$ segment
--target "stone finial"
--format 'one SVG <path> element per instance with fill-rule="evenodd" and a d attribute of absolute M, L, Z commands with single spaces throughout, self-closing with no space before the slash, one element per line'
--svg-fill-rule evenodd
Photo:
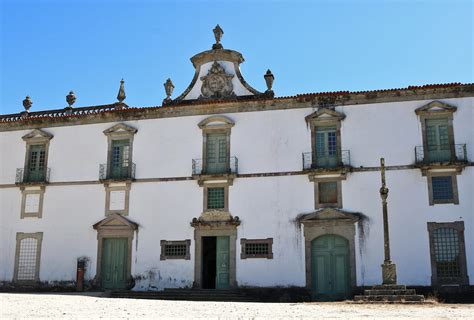
<path fill-rule="evenodd" d="M 174 88 L 175 87 L 170 78 L 168 78 L 164 84 L 163 84 L 165 89 L 166 95 L 167 97 L 162 101 L 165 103 L 169 102 L 172 100 L 171 98 Z"/>
<path fill-rule="evenodd" d="M 126 99 L 126 96 L 124 86 L 124 80 L 122 79 L 121 78 L 119 91 L 117 96 L 117 100 L 121 103 Z"/>
<path fill-rule="evenodd" d="M 76 101 L 76 97 L 73 91 L 71 90 L 67 96 L 66 97 L 66 101 L 68 104 L 68 108 L 72 108 L 72 106 L 75 102 Z"/>
<path fill-rule="evenodd" d="M 274 81 L 274 76 L 271 71 L 269 68 L 264 76 L 265 81 L 267 86 L 267 92 L 271 91 L 272 90 L 272 86 Z"/>
<path fill-rule="evenodd" d="M 28 113 L 33 103 L 30 97 L 29 96 L 25 96 L 27 97 L 22 101 L 23 105 L 23 106 L 25 109 L 26 113 Z"/>
<path fill-rule="evenodd" d="M 222 49 L 223 49 L 222 43 L 221 45 L 220 43 L 221 39 L 224 33 L 224 32 L 221 27 L 217 24 L 213 31 L 215 38 L 216 42 L 212 47 L 213 50 Z"/>

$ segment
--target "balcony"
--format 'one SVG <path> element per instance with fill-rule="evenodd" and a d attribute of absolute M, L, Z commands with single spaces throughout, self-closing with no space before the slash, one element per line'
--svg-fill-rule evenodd
<path fill-rule="evenodd" d="M 15 183 L 18 184 L 33 184 L 37 183 L 40 184 L 45 183 L 49 183 L 50 175 L 50 168 L 45 168 L 42 170 L 29 171 L 24 169 L 25 168 L 19 168 L 16 170 L 16 174 Z"/>
<path fill-rule="evenodd" d="M 130 165 L 124 166 L 110 166 L 107 164 L 100 164 L 99 171 L 99 181 L 112 180 L 120 181 L 125 180 L 134 180 L 135 178 L 136 165 L 132 162 Z"/>
<path fill-rule="evenodd" d="M 235 157 L 231 157 L 227 159 L 209 159 L 207 162 L 206 159 L 192 159 L 192 175 L 209 175 L 232 174 L 238 174 L 238 159 Z"/>
<path fill-rule="evenodd" d="M 453 148 L 449 145 L 430 146 L 428 152 L 425 152 L 425 148 L 422 146 L 415 146 L 415 158 L 416 164 L 421 165 L 425 165 L 435 163 L 454 163 L 467 162 L 467 153 L 466 144 L 455 144 Z"/>
<path fill-rule="evenodd" d="M 313 159 L 313 152 L 307 152 L 302 154 L 303 170 L 322 169 L 335 169 L 339 168 L 350 167 L 350 150 L 343 150 L 339 153 L 333 154 L 329 154 L 328 152 L 316 154 L 316 159 Z"/>

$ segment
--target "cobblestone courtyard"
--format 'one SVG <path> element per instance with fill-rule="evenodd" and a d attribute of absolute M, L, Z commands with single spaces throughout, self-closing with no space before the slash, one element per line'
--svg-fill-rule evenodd
<path fill-rule="evenodd" d="M 114 299 L 90 295 L 62 294 L 7 294 L 0 294 L 0 319 L 36 319 L 40 318 L 65 319 L 209 319 L 331 319 L 357 318 L 372 319 L 377 318 L 396 319 L 474 319 L 474 305 L 437 304 L 419 305 L 359 305 L 347 303 L 244 303 L 222 302 L 199 302 L 152 300 Z"/>

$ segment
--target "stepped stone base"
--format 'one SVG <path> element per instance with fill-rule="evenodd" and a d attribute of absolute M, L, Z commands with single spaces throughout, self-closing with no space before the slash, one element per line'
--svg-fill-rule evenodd
<path fill-rule="evenodd" d="M 364 295 L 358 295 L 354 297 L 354 302 L 359 303 L 407 303 L 411 304 L 418 303 L 424 303 L 425 299 L 423 295 L 417 295 L 414 289 L 407 289 L 405 285 L 376 285 L 370 289 L 364 290 Z"/>

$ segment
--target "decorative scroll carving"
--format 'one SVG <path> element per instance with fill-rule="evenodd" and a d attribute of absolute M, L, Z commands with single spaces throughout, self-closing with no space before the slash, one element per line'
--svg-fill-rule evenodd
<path fill-rule="evenodd" d="M 234 96 L 233 90 L 232 79 L 235 75 L 227 74 L 222 66 L 216 61 L 215 61 L 212 66 L 207 75 L 200 78 L 203 81 L 201 89 L 201 94 L 200 99 L 211 98 L 222 98 Z"/>

